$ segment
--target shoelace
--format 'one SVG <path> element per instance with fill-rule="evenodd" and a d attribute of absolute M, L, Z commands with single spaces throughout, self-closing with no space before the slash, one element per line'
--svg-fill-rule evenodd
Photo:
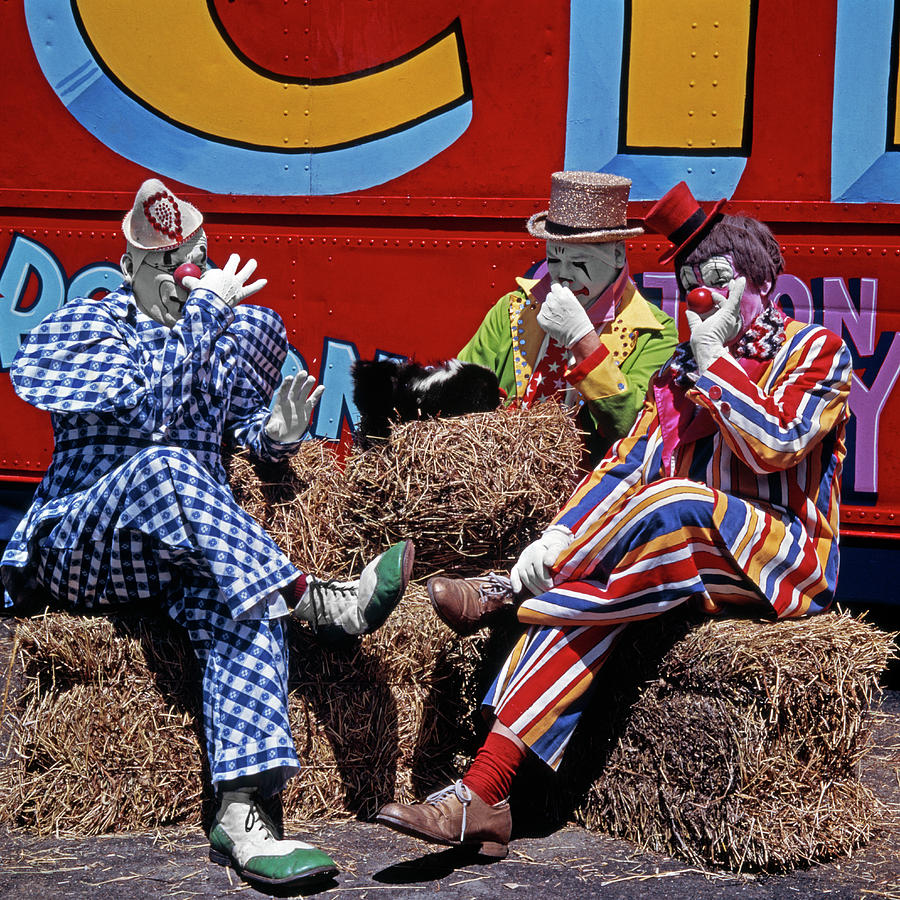
<path fill-rule="evenodd" d="M 344 594 L 351 593 L 357 589 L 354 582 L 344 582 L 336 580 L 320 580 L 316 578 L 310 578 L 308 584 L 312 610 L 312 618 L 311 625 L 314 635 L 318 630 L 319 624 L 325 624 L 323 597 L 326 591 L 335 590 Z"/>
<path fill-rule="evenodd" d="M 245 830 L 248 834 L 252 832 L 259 826 L 263 829 L 264 833 L 262 841 L 277 840 L 274 826 L 262 810 L 257 805 L 255 802 L 251 802 L 248 811 L 244 824 Z"/>
<path fill-rule="evenodd" d="M 479 580 L 478 587 L 479 598 L 484 605 L 490 600 L 501 599 L 507 596 L 512 596 L 512 587 L 510 578 L 496 573 L 489 573 Z"/>
<path fill-rule="evenodd" d="M 448 786 L 433 793 L 426 798 L 425 802 L 432 805 L 438 805 L 453 793 L 462 805 L 462 815 L 461 832 L 459 840 L 463 841 L 465 837 L 467 822 L 467 808 L 472 800 L 472 795 L 470 790 L 461 780 L 457 780 L 454 784 Z"/>

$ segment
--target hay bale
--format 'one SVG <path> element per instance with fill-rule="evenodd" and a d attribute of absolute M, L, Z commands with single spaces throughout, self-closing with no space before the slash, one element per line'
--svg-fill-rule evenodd
<path fill-rule="evenodd" d="M 378 632 L 337 651 L 319 646 L 305 627 L 295 627 L 291 633 L 291 688 L 290 709 L 293 735 L 304 769 L 284 793 L 285 814 L 302 820 L 333 815 L 371 815 L 383 804 L 398 796 L 413 799 L 442 779 L 455 778 L 454 757 L 460 745 L 474 746 L 480 674 L 486 664 L 481 649 L 488 638 L 484 636 L 461 640 L 454 638 L 433 614 L 423 585 L 412 584 L 399 608 Z"/>
<path fill-rule="evenodd" d="M 0 768 L 0 821 L 44 834 L 66 833 L 86 835 L 201 822 L 202 802 L 209 788 L 200 722 L 200 678 L 189 644 L 167 619 L 117 615 L 99 619 L 54 613 L 16 623 L 15 653 L 25 690 L 7 698 L 4 720 L 10 734 L 6 764 Z M 395 796 L 414 797 L 443 779 L 457 777 L 453 759 L 460 745 L 473 749 L 485 638 L 454 640 L 432 614 L 424 588 L 413 584 L 399 609 L 379 632 L 338 650 L 318 646 L 307 626 L 291 622 L 289 640 L 291 650 L 289 716 L 303 769 L 284 793 L 285 818 L 292 822 L 370 813 Z"/>
<path fill-rule="evenodd" d="M 827 615 L 797 622 L 715 621 L 692 627 L 691 619 L 637 625 L 601 673 L 597 699 L 567 753 L 561 778 L 548 781 L 552 801 L 586 825 L 697 863 L 774 871 L 849 852 L 867 839 L 876 820 L 878 805 L 856 776 L 858 762 L 867 745 L 868 713 L 891 638 L 848 616 Z M 7 697 L 8 761 L 0 770 L 0 822 L 48 833 L 95 834 L 201 821 L 205 781 L 199 713 L 199 679 L 190 649 L 168 621 L 116 616 L 107 619 L 51 614 L 18 623 L 15 643 L 25 687 L 20 697 Z M 338 650 L 319 647 L 306 627 L 292 623 L 289 711 L 294 739 L 304 768 L 284 792 L 285 817 L 290 823 L 370 814 L 390 798 L 411 799 L 455 778 L 481 742 L 478 704 L 516 629 L 457 640 L 431 614 L 423 586 L 414 584 L 397 612 L 379 632 Z M 622 725 L 610 712 L 635 690 L 635 671 L 653 671 Z M 528 795 L 513 801 L 536 806 L 535 782 L 529 776 L 520 780 Z M 607 760 L 594 785 L 583 776 Z M 663 657 L 653 654 L 667 635 L 670 647 Z M 577 792 L 565 780 L 577 771 Z"/>
<path fill-rule="evenodd" d="M 782 871 L 817 860 L 850 853 L 868 839 L 878 818 L 878 803 L 858 779 L 858 764 L 868 745 L 869 714 L 879 675 L 892 654 L 892 637 L 846 614 L 828 614 L 802 620 L 774 623 L 743 619 L 714 620 L 690 631 L 663 657 L 658 678 L 646 686 L 633 708 L 602 773 L 577 813 L 586 826 L 627 838 L 650 849 L 680 856 L 694 863 L 719 865 L 734 870 Z"/>
<path fill-rule="evenodd" d="M 359 569 L 360 542 L 345 528 L 345 511 L 342 503 L 344 474 L 327 442 L 310 440 L 302 443 L 299 450 L 289 461 L 276 464 L 257 461 L 244 450 L 226 458 L 230 485 L 238 503 L 264 527 L 283 551 L 300 570 L 338 577 L 346 576 Z"/>
<path fill-rule="evenodd" d="M 851 851 L 869 837 L 878 806 L 857 779 L 858 762 L 866 747 L 869 710 L 892 638 L 844 614 L 799 621 L 718 620 L 700 625 L 667 617 L 632 628 L 600 676 L 594 714 L 585 714 L 552 797 L 585 824 L 698 863 L 774 871 Z M 571 416 L 546 402 L 533 410 L 514 410 L 398 425 L 384 448 L 352 452 L 341 467 L 324 444 L 308 441 L 289 463 L 266 467 L 237 454 L 230 462 L 230 479 L 238 501 L 268 529 L 300 570 L 345 577 L 394 539 L 415 538 L 419 571 L 503 568 L 546 523 L 574 486 L 582 449 Z M 167 620 L 115 616 L 105 619 L 53 614 L 18 623 L 14 650 L 25 689 L 18 695 L 5 691 L 3 725 L 10 736 L 6 765 L 0 769 L 0 821 L 47 832 L 88 834 L 200 821 L 204 784 L 199 679 L 190 649 Z M 410 799 L 454 778 L 478 745 L 478 703 L 514 633 L 497 630 L 460 641 L 433 616 L 423 587 L 414 584 L 398 610 L 379 632 L 339 650 L 320 648 L 306 627 L 292 622 L 289 715 L 303 770 L 284 792 L 285 818 L 298 822 L 326 816 L 368 815 L 388 799 Z M 605 720 L 585 751 L 583 738 L 600 715 Z M 604 759 L 608 763 L 598 780 L 583 777 Z M 658 640 L 639 648 L 640 634 L 656 634 Z M 630 710 L 622 726 L 610 709 Z M 643 672 L 648 682 L 632 704 Z M 566 788 L 566 770 L 580 773 Z"/>
<path fill-rule="evenodd" d="M 202 776 L 203 758 L 195 722 L 198 677 L 190 648 L 172 627 L 160 627 L 152 620 L 95 618 L 50 614 L 17 623 L 13 653 L 21 668 L 24 691 L 17 697 L 6 696 L 4 723 L 10 735 L 4 767 L 0 768 L 0 820 L 9 825 L 32 827 L 42 834 L 65 832 L 88 834 L 140 829 L 198 820 L 203 792 Z"/>
<path fill-rule="evenodd" d="M 394 427 L 388 447 L 351 455 L 346 464 L 348 520 L 355 523 L 368 546 L 377 548 L 409 536 L 415 539 L 419 563 L 432 570 L 452 569 L 479 572 L 491 567 L 508 568 L 558 511 L 577 483 L 583 447 L 571 416 L 556 403 L 543 403 L 532 409 L 511 408 L 456 418 L 407 423 Z"/>
<path fill-rule="evenodd" d="M 389 441 L 368 451 L 353 450 L 339 469 L 323 444 L 309 441 L 291 461 L 277 466 L 254 465 L 246 455 L 236 455 L 230 462 L 229 478 L 238 501 L 261 522 L 300 569 L 342 577 L 359 566 L 360 562 L 398 540 L 414 539 L 420 571 L 450 570 L 475 574 L 489 568 L 510 567 L 520 551 L 549 523 L 578 481 L 583 447 L 571 413 L 555 403 L 543 403 L 532 409 L 511 408 L 445 419 L 424 420 L 395 425 Z"/>
<path fill-rule="evenodd" d="M 570 414 L 548 402 L 533 410 L 514 409 L 399 425 L 384 448 L 352 452 L 342 467 L 324 442 L 306 441 L 289 463 L 259 464 L 239 452 L 227 462 L 234 496 L 269 532 L 300 570 L 348 578 L 385 545 L 410 535 L 417 541 L 417 565 L 425 571 L 477 558 L 492 566 L 507 564 L 556 511 L 575 483 L 582 446 Z M 6 764 L 0 771 L 0 820 L 43 832 L 90 834 L 199 821 L 204 779 L 198 674 L 189 645 L 166 619 L 118 616 L 103 618 L 53 614 L 18 623 L 14 647 L 25 689 L 8 699 L 3 718 L 11 736 Z M 483 652 L 487 638 L 453 639 L 433 615 L 423 588 L 415 584 L 386 627 L 340 652 L 319 647 L 306 628 L 294 622 L 289 629 L 292 658 L 289 710 L 297 746 L 306 767 L 285 792 L 286 816 L 299 820 L 370 812 L 394 796 L 410 798 L 455 775 L 456 752 L 474 750 L 478 699 L 497 658 Z"/>

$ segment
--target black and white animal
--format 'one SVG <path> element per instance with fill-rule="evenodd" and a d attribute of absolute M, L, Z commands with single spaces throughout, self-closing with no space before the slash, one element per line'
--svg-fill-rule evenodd
<path fill-rule="evenodd" d="M 371 438 L 388 438 L 392 422 L 410 421 L 422 418 L 447 417 L 496 409 L 503 396 L 496 373 L 484 366 L 453 359 L 441 364 L 427 367 L 412 361 L 382 360 L 359 360 L 352 368 L 354 402 L 361 416 L 356 432 L 358 441 L 364 448 L 371 445 Z"/>

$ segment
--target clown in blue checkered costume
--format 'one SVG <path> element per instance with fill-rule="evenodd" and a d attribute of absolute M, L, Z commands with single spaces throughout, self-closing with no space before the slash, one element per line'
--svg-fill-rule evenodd
<path fill-rule="evenodd" d="M 265 286 L 265 279 L 249 282 L 257 264 L 232 255 L 222 270 L 208 267 L 201 213 L 154 178 L 144 183 L 123 223 L 127 249 L 122 258 L 123 286 L 101 299 L 74 299 L 52 314 L 27 336 L 9 374 L 21 398 L 51 413 L 55 440 L 52 464 L 1 560 L 7 612 L 25 612 L 41 597 L 74 611 L 119 606 L 162 609 L 186 630 L 201 664 L 207 753 L 219 805 L 210 836 L 212 859 L 233 866 L 254 882 L 297 885 L 333 876 L 337 867 L 324 852 L 298 841 L 282 840 L 256 801 L 278 791 L 299 766 L 287 716 L 287 656 L 283 617 L 292 613 L 324 633 L 362 634 L 380 625 L 398 603 L 410 575 L 414 548 L 402 541 L 371 562 L 356 581 L 333 582 L 298 572 L 258 523 L 238 506 L 228 486 L 221 456 L 223 444 L 245 446 L 263 460 L 283 460 L 296 451 L 322 390 L 306 372 L 281 379 L 287 344 L 284 324 L 271 308 L 239 304 Z"/>

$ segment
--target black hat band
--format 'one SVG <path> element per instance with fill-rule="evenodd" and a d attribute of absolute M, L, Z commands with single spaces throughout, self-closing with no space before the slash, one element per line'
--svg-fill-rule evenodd
<path fill-rule="evenodd" d="M 677 246 L 683 244 L 696 230 L 702 226 L 706 218 L 702 208 L 698 207 L 694 213 L 673 232 L 668 236 L 670 241 Z"/>
<path fill-rule="evenodd" d="M 593 233 L 600 231 L 610 231 L 623 230 L 627 228 L 626 224 L 612 227 L 592 226 L 569 226 L 554 222 L 548 218 L 545 220 L 544 227 L 545 231 L 550 234 L 556 234 L 562 236 Z"/>

